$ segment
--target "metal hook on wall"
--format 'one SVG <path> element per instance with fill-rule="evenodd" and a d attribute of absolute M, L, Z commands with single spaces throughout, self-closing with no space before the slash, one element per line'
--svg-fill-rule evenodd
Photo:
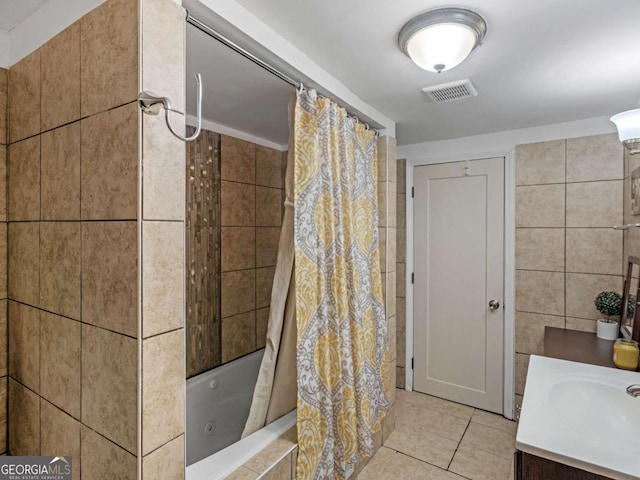
<path fill-rule="evenodd" d="M 171 108 L 171 102 L 169 98 L 158 96 L 151 92 L 144 91 L 139 94 L 138 98 L 139 106 L 143 112 L 152 115 L 158 115 L 162 107 L 165 112 L 165 119 L 167 126 L 172 134 L 179 139 L 183 141 L 188 142 L 195 140 L 199 135 L 201 131 L 202 121 L 202 114 L 201 110 L 202 104 L 202 87 L 201 74 L 195 74 L 197 89 L 197 124 L 195 132 L 190 137 L 184 137 L 174 130 L 169 117 L 169 112 L 182 113 Z"/>

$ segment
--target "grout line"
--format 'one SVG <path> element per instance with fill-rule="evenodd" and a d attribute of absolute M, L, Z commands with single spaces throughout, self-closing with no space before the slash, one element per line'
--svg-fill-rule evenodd
<path fill-rule="evenodd" d="M 119 335 L 136 340 L 139 338 L 117 331 L 113 330 L 91 323 L 76 319 L 51 311 L 20 301 L 8 298 L 8 302 L 11 302 L 29 307 L 36 310 L 54 315 L 65 319 L 70 320 L 86 325 Z"/>
<path fill-rule="evenodd" d="M 585 272 L 571 271 L 567 271 L 566 269 L 562 271 L 558 270 L 554 271 L 553 270 L 549 270 L 529 269 L 517 268 L 516 271 L 532 272 L 549 273 L 559 273 L 575 275 L 588 275 L 597 276 L 620 277 L 625 277 L 621 274 L 601 273 Z"/>
<path fill-rule="evenodd" d="M 45 133 L 80 122 L 84 120 L 116 109 L 127 106 L 131 104 L 137 104 L 137 99 L 129 101 L 104 110 L 99 111 L 88 115 L 83 116 L 80 113 L 80 117 L 72 121 L 55 126 L 46 130 L 39 131 L 39 132 L 14 141 L 9 141 L 5 146 L 10 146 L 21 142 L 27 140 L 32 139 Z"/>
<path fill-rule="evenodd" d="M 534 184 L 517 184 L 516 187 L 531 187 L 552 186 L 574 184 L 602 183 L 607 182 L 616 182 L 624 180 L 624 178 L 612 178 L 592 180 L 570 181 L 566 181 L 566 170 L 565 172 L 565 181 L 563 182 L 538 183 Z"/>
<path fill-rule="evenodd" d="M 71 223 L 93 223 L 126 222 L 138 222 L 138 219 L 134 219 L 128 218 L 130 219 L 85 219 L 51 220 L 8 220 L 7 223 Z M 172 221 L 166 221 L 169 222 L 174 222 Z"/>
<path fill-rule="evenodd" d="M 134 456 L 136 457 L 137 476 L 140 480 L 144 478 L 143 456 L 144 440 L 144 425 L 143 421 L 144 399 L 144 318 L 143 299 L 144 286 L 143 282 L 144 276 L 144 241 L 145 237 L 144 218 L 144 152 L 145 144 L 144 115 L 138 107 L 136 111 L 137 117 L 137 169 L 136 195 L 137 205 L 136 214 L 139 219 L 136 226 L 136 250 L 137 258 L 136 279 L 137 283 L 136 294 L 136 326 L 137 330 L 136 349 L 137 366 L 136 371 L 136 439 Z M 143 91 L 144 79 L 144 47 L 143 40 L 144 26 L 143 2 L 138 2 L 137 14 L 138 18 L 137 34 L 138 52 L 138 89 Z M 166 121 L 170 121 L 167 116 Z"/>
<path fill-rule="evenodd" d="M 139 220 L 144 222 L 166 223 L 186 223 L 182 220 L 174 220 L 147 218 L 140 218 Z M 137 220 L 139 219 L 132 220 L 134 221 L 139 221 Z"/>
<path fill-rule="evenodd" d="M 39 200 L 38 225 L 38 264 L 38 303 L 41 303 L 42 297 L 41 285 L 42 269 L 41 255 L 42 245 L 42 134 L 38 134 L 38 141 L 39 154 L 38 167 L 39 184 L 38 189 Z M 42 391 L 42 352 L 40 346 L 42 334 L 42 324 L 40 311 L 38 314 L 38 335 L 37 344 L 38 358 L 38 390 Z M 39 433 L 38 437 L 39 445 L 38 454 L 42 455 L 42 396 L 38 392 L 39 398 L 38 406 L 39 408 Z M 42 112 L 40 108 L 40 129 L 41 129 Z M 40 107 L 42 103 L 42 98 L 40 98 Z M 41 55 L 38 55 L 41 63 Z M 40 85 L 40 96 L 42 89 Z"/>
<path fill-rule="evenodd" d="M 383 447 L 393 451 L 394 453 L 402 455 L 410 458 L 425 464 L 446 472 L 452 473 L 461 477 L 462 478 L 467 478 L 449 470 L 448 471 L 448 466 L 446 469 L 433 463 L 429 462 L 425 460 L 414 456 L 405 452 L 383 445 Z M 371 461 L 373 458 L 371 456 Z"/>
<path fill-rule="evenodd" d="M 142 458 L 146 457 L 159 450 L 168 444 L 180 438 L 181 437 L 185 436 L 185 433 L 180 433 L 180 434 L 172 438 L 161 445 L 153 449 L 145 454 L 142 454 Z"/>
<path fill-rule="evenodd" d="M 564 171 L 565 175 L 564 196 L 564 266 L 564 308 L 563 315 L 564 329 L 568 328 L 567 327 L 566 317 L 567 313 L 567 243 L 567 142 L 565 138 L 564 143 Z"/>
<path fill-rule="evenodd" d="M 5 221 L 3 222 L 6 226 L 5 233 L 5 267 L 3 272 L 7 297 L 9 296 L 9 211 L 9 205 L 10 163 L 9 134 L 9 110 L 8 106 L 9 100 L 9 73 L 7 69 L 6 80 L 7 80 L 6 91 L 6 95 L 7 103 L 6 107 L 5 142 L 8 144 L 5 147 L 5 197 L 4 201 L 5 211 Z M 5 453 L 9 454 L 10 440 L 10 430 L 9 426 L 10 414 L 9 406 L 10 402 L 9 382 L 10 336 L 9 305 L 8 297 L 5 306 L 6 338 L 6 352 L 5 361 L 6 368 L 5 391 L 6 398 L 4 407 L 6 423 L 5 428 Z"/>
<path fill-rule="evenodd" d="M 592 229 L 601 230 L 611 230 L 613 226 L 609 225 L 605 225 L 603 226 L 518 226 L 516 230 L 556 230 L 573 229 L 594 230 Z"/>
<path fill-rule="evenodd" d="M 80 345 L 79 374 L 80 378 L 79 385 L 79 391 L 80 397 L 79 402 L 80 424 L 79 445 L 78 447 L 80 463 L 78 467 L 80 475 L 82 475 L 82 432 L 83 394 L 83 336 L 82 332 L 83 304 L 83 254 L 83 223 L 80 223 L 80 276 L 79 280 L 80 284 L 79 307 L 80 311 Z M 79 216 L 82 215 L 82 159 L 80 153 L 79 170 L 80 175 L 79 184 Z M 82 127 L 80 123 L 80 142 L 82 142 Z"/>
<path fill-rule="evenodd" d="M 460 440 L 450 460 L 446 470 L 449 471 L 450 468 L 454 458 L 457 453 L 461 443 L 464 438 L 469 427 L 471 423 L 471 419 L 476 409 L 474 409 L 472 414 L 469 419 L 465 428 L 465 430 L 460 438 Z"/>
<path fill-rule="evenodd" d="M 146 337 L 142 337 L 142 340 L 145 341 L 164 335 L 176 332 L 184 329 L 185 327 L 184 326 L 180 326 L 169 330 L 154 334 Z"/>
<path fill-rule="evenodd" d="M 103 439 L 107 441 L 117 447 L 117 448 L 130 455 L 134 458 L 137 458 L 136 454 L 133 453 L 107 437 L 101 433 L 90 426 L 82 422 L 81 427 L 82 428 L 83 427 L 91 431 Z"/>

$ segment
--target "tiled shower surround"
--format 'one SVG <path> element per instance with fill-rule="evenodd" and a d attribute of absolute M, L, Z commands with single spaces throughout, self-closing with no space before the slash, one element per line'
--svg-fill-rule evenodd
<path fill-rule="evenodd" d="M 190 144 L 188 149 L 187 218 L 188 263 L 187 318 L 187 377 L 198 374 L 264 347 L 283 211 L 286 153 L 228 136 L 205 131 L 199 140 Z"/>
<path fill-rule="evenodd" d="M 80 478 L 80 469 L 86 478 L 93 478 L 92 469 L 114 456 L 135 469 L 137 446 L 136 410 L 137 356 L 137 212 L 138 114 L 135 102 L 137 74 L 124 66 L 137 64 L 137 49 L 126 49 L 111 73 L 102 63 L 100 52 L 133 43 L 137 38 L 136 17 L 123 17 L 120 36 L 110 37 L 108 18 L 117 4 L 109 2 L 84 17 L 12 67 L 9 72 L 8 227 L 9 249 L 9 453 L 13 455 L 53 455 L 64 451 L 74 456 L 74 478 Z M 114 79 L 109 95 L 101 98 L 94 95 L 104 75 Z"/>
<path fill-rule="evenodd" d="M 162 117 L 142 116 L 135 103 L 140 88 L 169 97 L 175 110 L 184 110 L 184 10 L 171 0 L 108 0 L 6 71 L 0 70 L 0 198 L 7 197 L 8 213 L 0 201 L 0 259 L 8 237 L 9 301 L 4 300 L 7 275 L 0 273 L 0 350 L 8 351 L 8 364 L 0 362 L 0 412 L 4 412 L 8 386 L 8 419 L 0 418 L 0 447 L 5 438 L 1 431 L 8 423 L 8 454 L 71 454 L 74 458 L 74 479 L 97 480 L 182 480 L 184 476 L 185 374 L 184 293 L 185 145 L 170 134 Z M 395 234 L 395 141 L 387 137 L 380 138 L 380 228 Z M 395 245 L 385 243 L 382 254 L 391 342 L 395 345 Z M 266 248 L 261 259 L 256 245 L 256 271 L 273 267 L 273 249 Z M 259 229 L 278 229 L 268 217 L 259 225 L 256 209 L 256 241 Z M 384 424 L 385 435 L 391 432 L 395 423 L 392 409 Z M 223 178 L 225 182 L 252 185 L 240 178 Z M 256 168 L 255 189 L 274 186 L 260 182 Z M 395 372 L 395 346 L 389 368 L 393 379 Z M 8 271 L 0 260 L 0 272 Z"/>
<path fill-rule="evenodd" d="M 183 108 L 183 10 L 170 0 L 108 0 L 10 68 L 8 75 L 8 269 L 9 275 L 8 334 L 8 453 L 15 455 L 73 455 L 74 478 L 88 480 L 153 478 L 180 479 L 185 474 L 182 451 L 184 426 L 183 251 L 184 191 L 184 144 L 172 138 L 161 119 L 142 119 L 136 102 L 140 81 L 144 87 L 171 96 L 176 108 Z M 4 91 L 4 73 L 0 77 L 0 91 Z"/>
<path fill-rule="evenodd" d="M 221 300 L 222 320 L 221 359 L 223 364 L 265 346 L 271 294 L 282 222 L 284 193 L 284 174 L 286 163 L 286 152 L 282 152 L 223 135 L 221 139 L 221 287 L 222 295 Z"/>

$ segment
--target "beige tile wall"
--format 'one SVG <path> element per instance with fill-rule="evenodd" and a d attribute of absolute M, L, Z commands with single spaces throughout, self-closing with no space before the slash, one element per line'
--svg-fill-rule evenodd
<path fill-rule="evenodd" d="M 399 159 L 397 162 L 397 208 L 396 251 L 396 311 L 397 315 L 396 328 L 396 353 L 397 357 L 396 370 L 396 388 L 405 389 L 406 333 L 406 193 L 406 159 Z"/>
<path fill-rule="evenodd" d="M 7 100 L 8 86 L 8 70 L 0 68 L 0 455 L 7 452 L 7 403 L 8 347 L 7 296 L 7 145 L 8 141 L 7 118 L 8 104 Z"/>
<path fill-rule="evenodd" d="M 388 325 L 389 359 L 389 376 L 391 395 L 391 407 L 383 422 L 381 430 L 375 434 L 374 445 L 376 452 L 382 445 L 383 439 L 388 438 L 395 428 L 395 391 L 397 367 L 396 342 L 397 317 L 396 304 L 396 257 L 397 203 L 397 172 L 396 141 L 394 137 L 382 136 L 378 140 L 378 194 L 380 255 L 382 278 Z M 356 465 L 354 479 L 370 461 L 368 457 L 360 459 Z"/>
<path fill-rule="evenodd" d="M 221 141 L 221 295 L 222 306 L 221 358 L 224 363 L 255 351 L 265 346 L 272 287 L 283 215 L 284 177 L 286 166 L 286 153 L 222 134 Z"/>
<path fill-rule="evenodd" d="M 141 279 L 138 296 L 141 301 L 141 341 L 137 344 L 141 351 L 141 363 L 136 378 L 141 397 L 141 403 L 136 411 L 141 424 L 138 466 L 143 476 L 139 477 L 131 468 L 127 473 L 140 480 L 153 480 L 159 478 L 170 480 L 183 480 L 185 472 L 184 452 L 186 365 L 185 335 L 184 330 L 185 289 L 184 260 L 186 160 L 186 144 L 172 136 L 161 116 L 142 115 L 142 155 L 140 167 L 144 173 L 136 187 L 142 192 L 142 217 L 138 224 Z M 142 74 L 141 83 L 143 88 L 170 97 L 175 109 L 184 110 L 184 39 L 185 17 L 184 10 L 171 0 L 140 0 L 142 33 Z M 184 120 L 177 115 L 173 119 L 173 125 L 184 124 Z"/>
<path fill-rule="evenodd" d="M 0 247 L 4 252 L 8 235 L 8 283 L 4 272 L 0 276 L 0 299 L 10 298 L 3 301 L 0 326 L 6 331 L 5 313 L 7 309 L 9 329 L 9 452 L 13 455 L 73 454 L 74 478 L 101 479 L 116 475 L 103 467 L 120 458 L 134 466 L 118 477 L 136 479 L 135 459 L 138 454 L 137 401 L 138 348 L 137 283 L 138 248 L 137 219 L 138 171 L 138 110 L 135 102 L 138 89 L 138 0 L 108 0 L 8 70 L 0 74 L 0 92 L 8 90 L 8 174 L 11 180 L 5 189 L 5 146 L 0 147 L 2 171 L 0 195 L 7 195 L 8 210 L 0 206 L 1 225 Z M 4 113 L 0 122 L 0 143 L 6 143 Z M 2 376 L 0 403 L 6 396 L 6 378 Z M 0 94 L 0 112 L 7 104 Z"/>
<path fill-rule="evenodd" d="M 595 322 L 599 315 L 593 304 L 594 297 L 602 290 L 613 290 L 621 292 L 623 264 L 623 233 L 610 228 L 622 222 L 624 163 L 622 147 L 615 134 L 610 134 L 516 146 L 516 394 L 518 404 L 523 393 L 529 355 L 543 353 L 543 338 L 545 326 L 588 331 L 595 331 Z"/>
<path fill-rule="evenodd" d="M 11 327 L 8 395 L 10 454 L 56 454 L 60 448 L 74 455 L 75 479 L 137 478 L 139 468 L 144 478 L 156 478 L 159 470 L 167 480 L 184 478 L 184 402 L 183 269 L 184 189 L 175 185 L 184 185 L 184 145 L 170 136 L 159 118 L 142 117 L 135 107 L 140 56 L 144 58 L 141 83 L 145 89 L 174 93 L 177 109 L 183 96 L 183 11 L 169 0 L 109 0 L 14 66 L 8 74 L 8 172 L 16 180 L 8 186 L 8 261 L 9 323 Z M 264 285 L 275 260 L 280 225 L 274 225 L 274 211 L 256 209 L 254 300 L 262 305 L 267 295 L 256 292 L 258 280 Z M 395 140 L 382 137 L 380 151 L 385 162 L 379 184 L 381 229 L 395 237 Z M 261 203 L 269 204 L 275 197 L 272 167 L 260 171 L 257 150 L 252 181 L 250 160 L 223 172 L 224 181 L 253 184 Z M 386 244 L 383 256 L 384 283 L 391 344 L 395 344 L 395 248 Z M 378 437 L 377 445 L 393 430 L 395 418 L 391 410 Z M 395 348 L 388 364 L 392 385 L 396 380 Z M 156 297 L 163 308 L 139 299 Z M 138 145 L 138 125 L 142 125 L 142 146 Z M 138 51 L 138 37 L 142 34 L 142 52 Z M 256 305 L 258 316 L 267 308 Z M 277 160 L 267 158 L 265 167 Z"/>

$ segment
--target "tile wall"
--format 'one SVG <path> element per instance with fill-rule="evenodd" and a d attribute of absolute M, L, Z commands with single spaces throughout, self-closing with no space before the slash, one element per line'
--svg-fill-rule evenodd
<path fill-rule="evenodd" d="M 189 145 L 189 180 L 187 185 L 189 289 L 187 297 L 187 376 L 191 377 L 265 347 L 272 287 L 284 207 L 284 174 L 286 167 L 286 153 L 225 135 L 206 131 L 199 139 Z"/>
<path fill-rule="evenodd" d="M 170 0 L 108 0 L 12 67 L 7 75 L 0 72 L 0 91 L 8 89 L 8 137 L 0 136 L 0 154 L 8 150 L 7 227 L 0 207 L 0 250 L 7 230 L 9 291 L 4 295 L 0 276 L 0 299 L 8 297 L 8 322 L 0 321 L 0 329 L 9 327 L 7 379 L 0 386 L 0 403 L 8 385 L 9 453 L 17 455 L 72 454 L 76 479 L 111 479 L 161 478 L 169 480 L 184 478 L 185 368 L 184 323 L 184 145 L 170 135 L 161 117 L 140 116 L 135 100 L 140 87 L 171 97 L 175 109 L 184 109 L 184 11 Z M 281 210 L 261 207 L 271 205 L 280 189 L 271 169 L 259 173 L 260 160 L 282 162 L 256 147 L 253 176 L 245 156 L 221 175 L 228 187 L 255 188 L 255 266 L 239 265 L 233 255 L 224 260 L 230 278 L 248 269 L 254 271 L 255 341 L 261 336 L 259 315 L 269 309 L 258 291 L 259 276 L 274 266 Z M 395 140 L 383 136 L 381 143 L 380 212 L 381 252 L 392 355 L 388 366 L 391 383 L 395 385 L 395 243 L 395 209 Z M 228 319 L 247 313 L 239 302 L 232 301 L 224 311 Z M 392 432 L 395 423 L 392 409 L 385 421 L 377 443 Z M 224 224 L 233 239 L 233 228 L 251 227 L 232 218 Z"/>
<path fill-rule="evenodd" d="M 8 340 L 7 317 L 7 186 L 7 146 L 8 141 L 7 120 L 8 105 L 7 101 L 8 85 L 8 70 L 0 68 L 0 455 L 7 452 L 7 412 Z"/>
<path fill-rule="evenodd" d="M 9 145 L 8 150 L 8 208 L 9 438 L 8 452 L 14 455 L 73 454 L 74 478 L 100 479 L 118 476 L 103 467 L 119 459 L 117 468 L 125 472 L 119 478 L 135 478 L 138 446 L 137 409 L 138 331 L 137 298 L 138 233 L 137 214 L 139 140 L 138 136 L 138 2 L 134 0 L 108 0 L 10 68 L 8 78 Z"/>
<path fill-rule="evenodd" d="M 159 468 L 166 479 L 183 479 L 184 411 L 183 263 L 184 241 L 184 144 L 170 135 L 161 117 L 140 117 L 136 102 L 139 78 L 139 35 L 143 38 L 142 84 L 145 89 L 166 93 L 178 109 L 183 108 L 183 65 L 184 11 L 170 0 L 108 0 L 11 68 L 8 75 L 9 106 L 8 188 L 9 286 L 9 453 L 17 455 L 73 454 L 75 477 L 137 479 L 139 463 L 148 478 L 157 478 Z"/>
<path fill-rule="evenodd" d="M 396 388 L 405 389 L 405 366 L 406 344 L 406 159 L 399 159 L 397 162 L 397 214 L 396 221 L 397 225 L 396 234 L 396 248 L 397 252 L 396 273 L 396 296 L 397 330 L 396 334 L 397 340 L 396 353 L 397 357 L 396 376 Z"/>
<path fill-rule="evenodd" d="M 608 134 L 516 146 L 516 403 L 520 403 L 524 388 L 529 355 L 542 353 L 544 326 L 550 326 L 578 330 L 595 331 L 595 322 L 600 315 L 593 305 L 594 297 L 602 290 L 612 290 L 621 292 L 623 267 L 623 233 L 610 227 L 623 221 L 623 195 L 624 163 L 623 148 L 615 134 Z"/>
<path fill-rule="evenodd" d="M 222 364 L 265 347 L 269 309 L 283 214 L 284 188 L 284 174 L 286 167 L 286 153 L 228 136 L 222 134 L 221 143 L 221 307 L 222 312 L 221 345 Z"/>
<path fill-rule="evenodd" d="M 170 133 L 162 116 L 142 115 L 142 136 L 141 181 L 138 187 L 141 193 L 141 218 L 138 223 L 140 266 L 139 270 L 140 326 L 139 344 L 141 364 L 137 374 L 137 385 L 141 399 L 137 414 L 141 424 L 138 466 L 141 476 L 135 470 L 127 470 L 131 477 L 141 480 L 180 480 L 184 479 L 186 358 L 184 325 L 185 295 L 184 253 L 185 219 L 186 151 L 185 144 Z M 140 0 L 142 88 L 170 98 L 174 109 L 184 112 L 185 72 L 184 46 L 185 11 L 172 0 Z M 184 118 L 175 113 L 172 123 L 180 126 L 184 134 Z M 195 88 L 190 82 L 187 88 Z"/>
<path fill-rule="evenodd" d="M 389 361 L 388 369 L 391 397 L 391 407 L 384 420 L 380 431 L 376 433 L 375 444 L 376 452 L 382 445 L 383 440 L 389 437 L 395 428 L 395 411 L 396 357 L 396 326 L 397 322 L 396 311 L 396 200 L 397 180 L 396 141 L 394 137 L 382 136 L 378 140 L 377 148 L 378 154 L 378 194 L 380 255 L 382 278 L 388 325 Z M 356 465 L 354 477 L 358 475 L 369 462 L 371 458 L 361 458 Z"/>
<path fill-rule="evenodd" d="M 395 401 L 396 367 L 396 332 L 397 328 L 396 305 L 396 261 L 397 251 L 395 242 L 397 227 L 396 221 L 397 215 L 397 172 L 396 139 L 388 136 L 381 136 L 378 141 L 378 184 L 379 228 L 381 267 L 386 309 L 386 315 L 388 323 L 389 367 L 391 402 L 391 407 L 383 423 L 383 438 L 389 437 L 395 427 L 395 418 L 394 411 Z"/>

